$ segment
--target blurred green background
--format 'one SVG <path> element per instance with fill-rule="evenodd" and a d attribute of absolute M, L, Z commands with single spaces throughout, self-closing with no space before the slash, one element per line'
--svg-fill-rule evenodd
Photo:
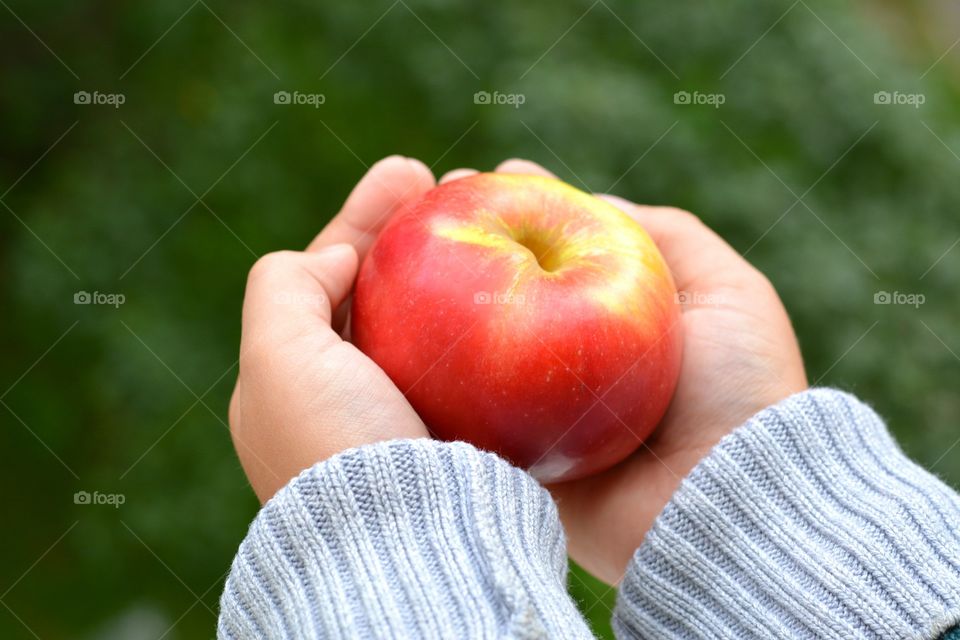
<path fill-rule="evenodd" d="M 257 507 L 233 453 L 225 421 L 237 355 L 239 310 L 246 273 L 258 255 L 280 248 L 302 248 L 338 207 L 367 165 L 393 152 L 421 158 L 439 173 L 461 166 L 489 168 L 508 156 L 534 158 L 576 186 L 693 210 L 768 274 L 780 291 L 796 325 L 812 381 L 853 390 L 886 415 L 907 451 L 955 486 L 960 485 L 957 306 L 960 223 L 960 46 L 960 14 L 950 2 L 886 3 L 772 0 L 683 3 L 618 1 L 453 3 L 440 0 L 377 0 L 366 3 L 192 1 L 152 3 L 1 0 L 0 5 L 0 238 L 2 485 L 7 487 L 0 561 L 0 638 L 210 638 L 225 571 Z M 570 586 L 599 632 L 606 635 L 614 591 L 575 570 Z M 77 491 L 123 494 L 122 506 L 74 504 Z M 323 105 L 274 103 L 277 91 L 324 94 Z M 122 306 L 73 303 L 82 291 L 126 296 Z M 477 91 L 523 96 L 523 105 L 475 103 Z M 874 304 L 880 292 L 912 295 L 923 304 Z M 79 91 L 89 92 L 91 104 L 76 104 Z"/>

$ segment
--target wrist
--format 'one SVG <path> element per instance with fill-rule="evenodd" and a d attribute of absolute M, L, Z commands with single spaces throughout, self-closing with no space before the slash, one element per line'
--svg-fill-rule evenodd
<path fill-rule="evenodd" d="M 805 634 L 820 637 L 935 637 L 960 617 L 960 497 L 904 456 L 875 412 L 849 395 L 829 390 L 812 390 L 791 397 L 757 415 L 727 437 L 689 474 L 659 517 L 631 563 L 620 594 L 616 623 L 622 631 L 659 637 L 686 623 L 739 637 L 799 637 Z"/>
<path fill-rule="evenodd" d="M 383 636 L 385 617 L 401 637 L 467 637 L 491 635 L 484 620 L 494 620 L 511 635 L 584 636 L 587 631 L 565 589 L 566 563 L 565 542 L 552 499 L 533 478 L 494 455 L 465 444 L 416 439 L 388 441 L 347 450 L 302 472 L 265 504 L 241 546 L 228 578 L 221 604 L 220 632 L 222 637 L 255 637 L 279 625 L 298 630 L 297 637 L 339 637 L 346 619 L 351 634 Z M 324 594 L 323 607 L 317 607 L 310 594 Z"/>

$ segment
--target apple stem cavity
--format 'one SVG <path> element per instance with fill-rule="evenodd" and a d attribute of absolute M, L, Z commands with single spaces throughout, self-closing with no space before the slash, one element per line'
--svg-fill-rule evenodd
<path fill-rule="evenodd" d="M 556 238 L 558 234 L 547 231 L 532 229 L 524 227 L 516 231 L 511 231 L 510 236 L 512 240 L 530 252 L 541 269 L 549 274 L 557 271 L 563 266 L 562 251 L 562 240 Z"/>

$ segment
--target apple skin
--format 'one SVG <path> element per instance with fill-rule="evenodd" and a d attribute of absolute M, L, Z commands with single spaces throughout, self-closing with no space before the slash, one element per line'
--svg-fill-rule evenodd
<path fill-rule="evenodd" d="M 387 373 L 424 421 L 433 436 L 446 440 L 463 440 L 501 455 L 547 484 L 584 477 L 613 466 L 631 454 L 654 429 L 668 407 L 677 382 L 682 354 L 682 334 L 675 286 L 664 259 L 641 226 L 613 205 L 553 178 L 483 172 L 438 186 L 393 218 L 383 229 L 362 265 L 354 293 L 350 327 L 352 341 Z"/>

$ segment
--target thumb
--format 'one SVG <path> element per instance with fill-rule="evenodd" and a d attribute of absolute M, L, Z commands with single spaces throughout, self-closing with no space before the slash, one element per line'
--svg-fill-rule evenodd
<path fill-rule="evenodd" d="M 330 326 L 332 312 L 349 294 L 357 274 L 358 258 L 355 248 L 348 244 L 333 244 L 318 251 L 308 252 L 282 251 L 268 254 L 259 259 L 249 274 L 243 307 L 242 348 L 251 344 L 273 346 L 308 335 L 321 336 L 333 342 L 341 340 Z"/>

